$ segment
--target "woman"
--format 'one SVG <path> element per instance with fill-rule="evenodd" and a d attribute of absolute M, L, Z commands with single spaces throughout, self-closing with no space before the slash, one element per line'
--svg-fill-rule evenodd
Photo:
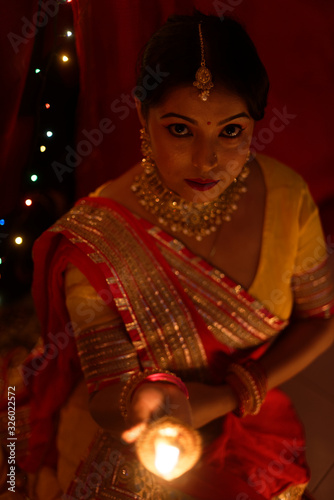
<path fill-rule="evenodd" d="M 215 499 L 229 500 L 302 498 L 309 480 L 303 432 L 288 398 L 275 388 L 299 372 L 330 346 L 333 340 L 333 288 L 326 265 L 326 254 L 317 209 L 303 180 L 286 166 L 264 156 L 251 157 L 251 142 L 255 122 L 263 118 L 268 89 L 267 74 L 248 35 L 236 21 L 198 14 L 171 18 L 150 40 L 143 55 L 137 89 L 137 109 L 142 128 L 144 161 L 80 202 L 41 237 L 35 246 L 35 300 L 44 331 L 45 351 L 26 365 L 24 376 L 33 389 L 30 449 L 21 466 L 30 473 L 30 497 L 48 498 L 42 491 L 45 482 L 55 498 L 90 498 Z M 175 481 L 166 482 L 154 476 L 139 464 L 132 446 L 152 419 L 168 413 L 199 430 L 205 447 L 198 464 Z M 158 83 L 149 77 L 154 69 L 160 76 Z M 57 430 L 58 456 L 52 438 Z M 52 472 L 58 466 L 58 477 Z"/>

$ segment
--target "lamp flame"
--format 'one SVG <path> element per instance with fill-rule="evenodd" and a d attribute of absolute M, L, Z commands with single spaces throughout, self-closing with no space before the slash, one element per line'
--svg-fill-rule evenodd
<path fill-rule="evenodd" d="M 196 463 L 200 456 L 202 447 L 199 433 L 194 429 L 175 418 L 166 415 L 155 421 L 151 422 L 138 438 L 136 442 L 136 451 L 139 459 L 146 469 L 168 481 L 174 480 L 192 468 Z"/>
<path fill-rule="evenodd" d="M 155 443 L 155 466 L 161 475 L 166 475 L 170 474 L 177 464 L 178 462 L 180 452 L 179 448 L 166 443 L 166 442 L 159 439 Z"/>

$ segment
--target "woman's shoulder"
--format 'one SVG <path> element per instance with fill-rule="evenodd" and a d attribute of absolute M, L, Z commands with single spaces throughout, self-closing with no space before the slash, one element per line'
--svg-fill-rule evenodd
<path fill-rule="evenodd" d="M 97 188 L 89 194 L 89 197 L 98 197 L 105 198 L 124 204 L 125 200 L 129 197 L 129 193 L 131 192 L 131 185 L 135 176 L 140 170 L 141 166 L 139 165 L 135 165 L 119 177 L 110 180 L 106 182 Z"/>
<path fill-rule="evenodd" d="M 269 195 L 272 202 L 271 206 L 277 210 L 280 208 L 282 213 L 289 214 L 290 223 L 295 215 L 300 223 L 318 212 L 317 206 L 307 183 L 299 173 L 278 160 L 259 154 L 256 158 L 264 176 Z"/>

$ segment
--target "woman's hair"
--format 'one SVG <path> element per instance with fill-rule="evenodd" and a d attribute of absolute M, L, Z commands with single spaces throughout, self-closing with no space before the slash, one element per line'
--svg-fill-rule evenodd
<path fill-rule="evenodd" d="M 204 44 L 206 66 L 211 71 L 213 83 L 222 85 L 226 90 L 231 91 L 243 98 L 253 119 L 258 120 L 263 118 L 266 105 L 269 86 L 267 73 L 257 53 L 255 46 L 240 23 L 233 19 L 224 17 L 224 21 L 215 16 L 208 16 L 196 11 L 193 16 L 176 15 L 169 18 L 167 22 L 154 34 L 146 45 L 138 62 L 139 72 L 135 94 L 142 103 L 142 113 L 146 117 L 150 108 L 161 103 L 172 89 L 185 84 L 192 85 L 201 62 L 201 53 L 199 33 L 199 23 L 201 22 Z"/>

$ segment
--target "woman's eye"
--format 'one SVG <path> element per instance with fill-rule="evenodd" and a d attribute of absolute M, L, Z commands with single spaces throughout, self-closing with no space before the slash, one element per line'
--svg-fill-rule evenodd
<path fill-rule="evenodd" d="M 238 137 L 241 133 L 243 129 L 240 125 L 229 124 L 222 130 L 221 134 L 223 137 L 230 138 L 234 138 Z"/>
<path fill-rule="evenodd" d="M 180 137 L 181 136 L 186 136 L 191 135 L 190 131 L 186 125 L 182 124 L 172 124 L 167 127 L 169 131 L 172 135 Z"/>

